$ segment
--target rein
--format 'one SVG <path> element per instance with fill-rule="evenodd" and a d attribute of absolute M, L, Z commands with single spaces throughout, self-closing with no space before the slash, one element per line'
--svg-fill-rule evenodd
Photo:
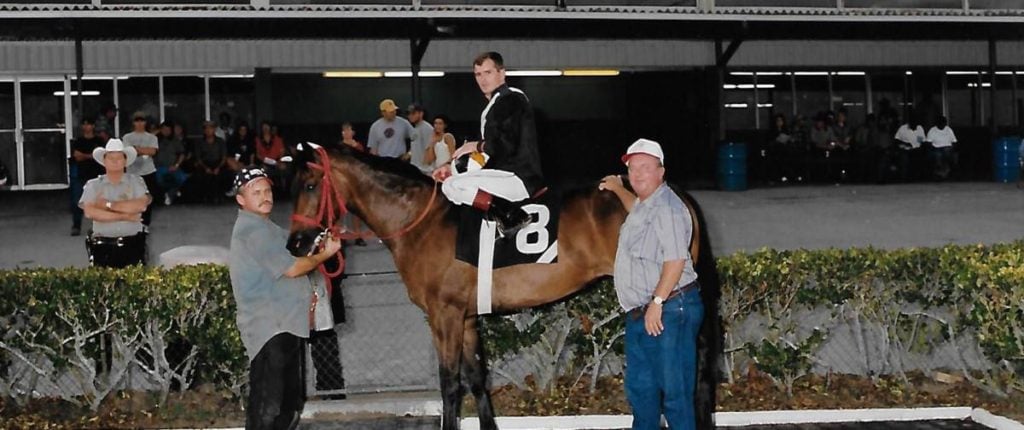
<path fill-rule="evenodd" d="M 362 238 L 365 236 L 345 231 L 335 222 L 347 213 L 346 203 L 333 180 L 330 160 L 324 147 L 315 146 L 315 149 L 320 159 L 319 164 L 311 162 L 306 164 L 311 168 L 322 172 L 320 199 L 319 198 L 316 218 L 311 218 L 303 215 L 293 214 L 291 220 L 298 223 L 323 229 L 317 243 L 329 234 L 342 240 L 358 238 Z M 397 238 L 408 233 L 425 219 L 433 205 L 438 193 L 438 185 L 435 181 L 429 202 L 416 219 L 410 224 L 391 234 L 379 237 L 382 241 Z M 340 266 L 333 272 L 328 272 L 322 263 L 319 267 L 319 271 L 327 278 L 335 278 L 343 273 L 345 265 L 345 261 L 340 249 L 336 256 Z M 340 215 L 336 218 L 334 208 L 339 209 Z"/>

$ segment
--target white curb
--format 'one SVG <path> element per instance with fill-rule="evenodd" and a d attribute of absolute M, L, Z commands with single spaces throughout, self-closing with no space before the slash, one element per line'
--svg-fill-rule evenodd
<path fill-rule="evenodd" d="M 982 409 L 973 409 L 969 407 L 941 407 L 937 408 L 865 409 L 835 410 L 796 410 L 740 412 L 720 412 L 715 414 L 716 426 L 721 427 L 823 423 L 895 421 L 947 420 L 961 420 L 970 419 L 994 430 L 1024 430 L 1024 425 L 1004 417 L 994 415 Z M 502 430 L 564 430 L 587 429 L 604 430 L 630 428 L 633 417 L 626 415 L 586 415 L 581 416 L 523 417 L 497 417 L 496 422 Z M 475 418 L 464 418 L 461 422 L 461 430 L 479 430 L 479 421 Z"/>
<path fill-rule="evenodd" d="M 1024 424 L 1004 417 L 995 415 L 984 409 L 976 408 L 971 412 L 971 419 L 977 423 L 996 430 L 1024 430 Z"/>

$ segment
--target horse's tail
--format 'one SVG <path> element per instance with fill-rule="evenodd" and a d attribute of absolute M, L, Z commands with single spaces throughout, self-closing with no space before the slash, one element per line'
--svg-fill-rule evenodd
<path fill-rule="evenodd" d="M 719 308 L 719 301 L 721 296 L 719 275 L 709 236 L 708 226 L 698 203 L 688 192 L 677 190 L 677 192 L 693 210 L 695 225 L 699 226 L 698 238 L 699 253 L 695 261 L 695 268 L 701 288 L 701 293 L 705 314 L 699 335 L 697 347 L 698 351 L 697 383 L 694 397 L 697 429 L 715 429 L 714 414 L 716 407 L 716 391 L 721 378 L 719 367 L 721 360 L 723 337 Z"/>

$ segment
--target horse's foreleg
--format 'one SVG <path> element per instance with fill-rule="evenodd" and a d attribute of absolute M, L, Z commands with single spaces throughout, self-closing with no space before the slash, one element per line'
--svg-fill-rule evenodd
<path fill-rule="evenodd" d="M 497 426 L 494 419 L 495 414 L 493 408 L 489 391 L 486 386 L 487 370 L 482 345 L 479 339 L 478 327 L 478 317 L 472 316 L 465 319 L 463 339 L 462 364 L 463 373 L 466 377 L 477 406 L 480 428 L 484 430 L 496 430 Z"/>
<path fill-rule="evenodd" d="M 436 349 L 438 354 L 440 387 L 441 389 L 443 409 L 442 414 L 442 430 L 457 430 L 459 426 L 459 421 L 462 398 L 460 371 L 462 356 L 464 326 L 464 313 L 446 306 L 443 312 L 433 312 L 430 319 Z"/>

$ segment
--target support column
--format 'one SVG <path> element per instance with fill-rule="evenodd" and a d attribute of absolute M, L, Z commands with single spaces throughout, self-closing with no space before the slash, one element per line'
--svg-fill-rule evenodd
<path fill-rule="evenodd" d="M 256 68 L 254 72 L 254 120 L 258 122 L 266 120 L 269 121 L 273 119 L 272 82 L 271 68 Z M 258 124 L 254 124 L 254 130 L 258 130 Z"/>
<path fill-rule="evenodd" d="M 411 78 L 412 92 L 411 96 L 412 102 L 417 103 L 422 102 L 422 94 L 420 78 L 421 61 L 430 42 L 428 35 L 423 37 L 415 38 L 410 39 L 411 67 L 412 74 Z"/>

